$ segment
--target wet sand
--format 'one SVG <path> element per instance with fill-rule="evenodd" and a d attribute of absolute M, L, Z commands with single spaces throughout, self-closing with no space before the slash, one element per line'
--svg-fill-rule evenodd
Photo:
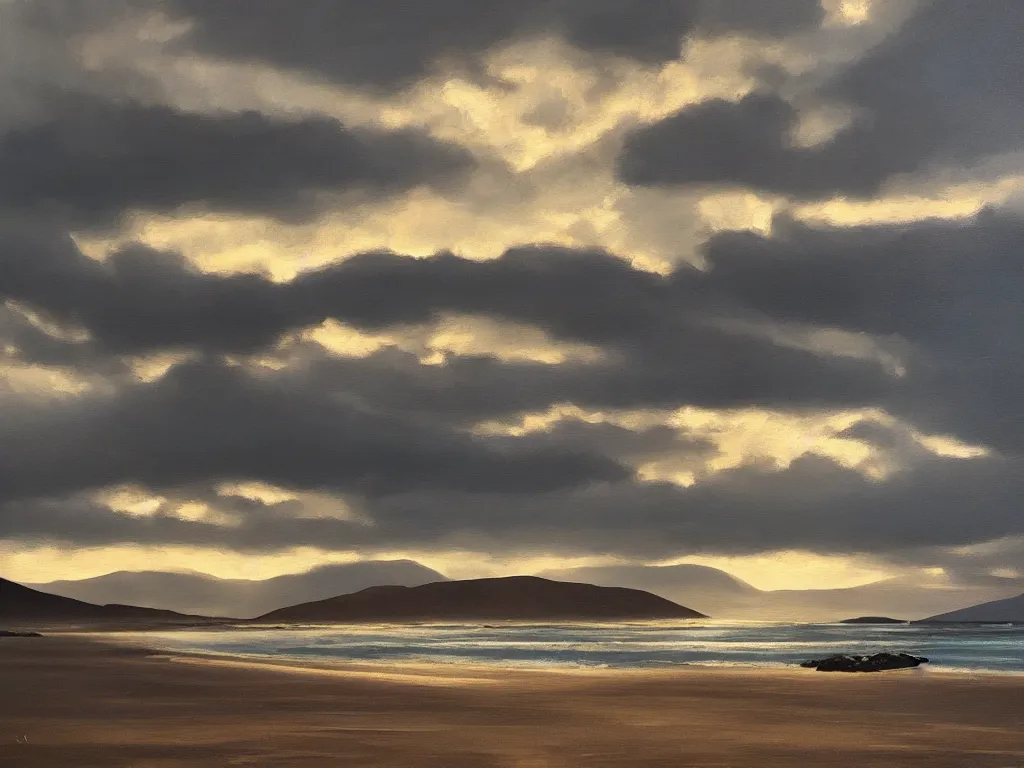
<path fill-rule="evenodd" d="M 866 675 L 691 668 L 674 670 L 557 672 L 418 666 L 371 665 L 318 669 L 253 664 L 238 660 L 160 655 L 141 649 L 71 637 L 0 638 L 0 765 L 22 768 L 177 768 L 181 766 L 329 766 L 343 768 L 609 768 L 613 766 L 716 767 L 969 766 L 973 768 L 1024 768 L 1024 677 L 969 677 L 916 670 Z"/>

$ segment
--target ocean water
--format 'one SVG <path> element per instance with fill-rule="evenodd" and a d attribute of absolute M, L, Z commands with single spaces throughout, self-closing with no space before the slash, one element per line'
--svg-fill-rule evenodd
<path fill-rule="evenodd" d="M 804 660 L 839 653 L 870 653 L 884 650 L 903 651 L 928 657 L 934 670 L 1012 673 L 1024 673 L 1024 626 L 860 625 L 820 624 L 741 624 L 677 622 L 605 624 L 524 624 L 491 626 L 467 624 L 316 626 L 284 628 L 249 627 L 245 628 L 145 633 L 145 644 L 167 650 L 321 662 L 364 662 L 478 664 L 523 667 L 554 667 L 644 668 L 686 665 L 717 665 L 775 667 L 793 666 Z"/>

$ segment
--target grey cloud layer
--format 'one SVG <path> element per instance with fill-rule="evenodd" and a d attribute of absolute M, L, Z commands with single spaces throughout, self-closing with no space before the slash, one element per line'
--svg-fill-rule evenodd
<path fill-rule="evenodd" d="M 135 247 L 113 254 L 103 265 L 80 255 L 69 238 L 31 231 L 22 221 L 0 232 L 0 293 L 87 329 L 96 354 L 139 354 L 164 349 L 197 349 L 209 352 L 253 352 L 270 345 L 286 332 L 334 318 L 369 331 L 425 323 L 447 313 L 473 314 L 534 325 L 559 339 L 595 344 L 607 350 L 603 361 L 557 365 L 502 363 L 490 357 L 455 359 L 445 367 L 424 366 L 407 354 L 391 349 L 366 360 L 315 360 L 299 375 L 315 377 L 323 387 L 342 386 L 381 408 L 441 413 L 460 422 L 569 402 L 593 406 L 637 407 L 691 403 L 710 406 L 868 404 L 883 396 L 892 384 L 878 365 L 842 358 L 827 358 L 720 329 L 710 322 L 717 313 L 736 312 L 722 286 L 689 267 L 668 278 L 638 271 L 608 254 L 552 248 L 519 248 L 492 262 L 476 262 L 445 254 L 424 260 L 384 253 L 364 254 L 279 285 L 254 274 L 226 277 L 195 272 L 178 256 Z"/>
<path fill-rule="evenodd" d="M 682 267 L 667 277 L 644 273 L 604 253 L 538 247 L 513 249 L 497 260 L 480 263 L 445 254 L 423 260 L 385 253 L 363 254 L 280 285 L 254 274 L 228 277 L 198 273 L 175 255 L 134 247 L 112 255 L 104 265 L 82 257 L 69 239 L 14 223 L 0 232 L 0 293 L 86 328 L 96 354 L 140 354 L 168 348 L 213 352 L 252 352 L 271 345 L 285 333 L 333 318 L 371 332 L 426 323 L 448 313 L 479 315 L 537 326 L 557 339 L 592 344 L 606 351 L 601 362 L 503 363 L 490 357 L 453 358 L 446 367 L 423 366 L 411 355 L 391 349 L 360 360 L 310 358 L 297 375 L 317 379 L 319 386 L 355 392 L 379 408 L 435 413 L 460 423 L 568 402 L 597 407 L 632 407 L 681 405 L 802 407 L 882 405 L 929 428 L 1012 451 L 1022 449 L 1017 426 L 1023 417 L 1015 392 L 1024 364 L 1016 339 L 1024 291 L 1018 256 L 1024 243 L 1024 221 L 1013 215 L 986 211 L 973 221 L 853 228 L 812 227 L 779 220 L 772 237 L 736 233 L 717 236 L 707 244 L 708 272 Z M 755 336 L 724 330 L 715 320 L 743 318 L 839 329 L 910 342 L 904 378 L 894 380 L 877 364 L 770 344 Z M 37 335 L 22 354 L 85 356 L 78 346 L 41 342 Z"/>
<path fill-rule="evenodd" d="M 35 407 L 10 401 L 0 405 L 4 427 L 0 435 L 0 498 L 15 499 L 51 495 L 127 482 L 162 488 L 221 479 L 258 479 L 290 487 L 348 490 L 373 496 L 419 488 L 455 488 L 471 492 L 534 493 L 569 485 L 629 478 L 630 471 L 608 458 L 554 446 L 525 451 L 398 416 L 366 411 L 320 391 L 281 385 L 214 362 L 181 365 L 154 385 L 138 385 L 110 397 L 95 395 Z"/>
<path fill-rule="evenodd" d="M 648 560 L 697 553 L 747 554 L 792 547 L 826 553 L 870 553 L 910 562 L 937 563 L 949 549 L 969 541 L 990 540 L 1022 534 L 1016 501 L 1023 490 L 1020 460 L 992 459 L 959 460 L 932 456 L 923 458 L 890 481 L 879 483 L 821 457 L 804 457 L 783 471 L 768 467 L 744 467 L 723 472 L 687 489 L 668 483 L 620 482 L 513 497 L 507 494 L 433 490 L 413 491 L 351 502 L 373 525 L 337 519 L 296 517 L 301 507 L 294 502 L 266 504 L 236 497 L 219 497 L 200 488 L 183 497 L 204 500 L 220 510 L 240 514 L 238 526 L 183 521 L 165 513 L 151 518 L 127 517 L 85 500 L 27 500 L 6 503 L 0 522 L 0 537 L 24 541 L 52 540 L 93 545 L 124 543 L 224 546 L 254 551 L 276 551 L 302 545 L 376 550 L 463 547 L 513 555 L 539 551 L 567 555 L 601 552 Z M 1006 566 L 1021 566 L 1019 548 L 986 560 Z"/>
<path fill-rule="evenodd" d="M 531 323 L 558 337 L 602 345 L 606 361 L 555 365 L 454 357 L 444 366 L 424 366 L 412 355 L 390 348 L 364 359 L 339 359 L 308 351 L 303 363 L 256 378 L 212 364 L 182 366 L 156 385 L 139 386 L 114 400 L 85 400 L 62 409 L 16 410 L 5 420 L 8 454 L 4 486 L 25 500 L 5 506 L 9 537 L 55 536 L 54 506 L 29 498 L 128 480 L 168 488 L 229 478 L 257 478 L 291 487 L 332 489 L 351 494 L 376 524 L 365 530 L 346 523 L 290 520 L 291 508 L 267 510 L 238 529 L 218 529 L 174 520 L 126 521 L 90 507 L 104 522 L 82 540 L 234 539 L 238 546 L 271 548 L 318 539 L 339 546 L 430 546 L 467 538 L 496 547 L 548 545 L 566 551 L 610 551 L 652 557 L 683 551 L 748 551 L 786 545 L 845 551 L 948 546 L 1021 532 L 1013 500 L 1018 492 L 1018 459 L 929 459 L 880 484 L 822 459 L 803 460 L 782 474 L 760 468 L 738 470 L 690 488 L 627 481 L 619 464 L 667 455 L 697 456 L 708 448 L 660 430 L 644 432 L 566 424 L 545 435 L 468 441 L 452 428 L 564 402 L 603 407 L 678 405 L 801 407 L 879 404 L 932 428 L 1018 452 L 1020 346 L 1014 341 L 1023 288 L 1018 267 L 1024 223 L 1010 214 L 985 213 L 973 222 L 927 222 L 911 227 L 817 228 L 780 221 L 772 237 L 731 233 L 708 243 L 709 272 L 684 268 L 667 278 L 639 272 L 604 254 L 535 248 L 516 250 L 494 262 L 472 262 L 449 256 L 417 260 L 390 254 L 367 254 L 278 286 L 256 277 L 227 278 L 191 273 L 180 259 L 135 248 L 102 265 L 83 259 L 66 240 L 59 260 L 43 249 L 25 263 L 43 272 L 9 271 L 0 284 L 20 287 L 19 299 L 82 321 L 100 347 L 141 351 L 170 346 L 254 350 L 291 328 L 331 315 L 370 330 L 426 321 L 443 312 L 470 312 Z M 755 338 L 712 331 L 696 321 L 718 313 L 762 317 L 906 338 L 915 350 L 904 379 L 891 379 L 872 365 L 777 347 Z M 906 454 L 907 440 L 863 425 L 843 436 Z M 72 299 L 58 289 L 76 285 Z"/>
<path fill-rule="evenodd" d="M 0 310 L 0 350 L 9 358 L 106 378 L 107 389 L 50 403 L 7 392 L 0 399 L 0 537 L 22 541 L 178 543 L 267 551 L 301 545 L 379 548 L 452 546 L 664 557 L 689 552 L 751 552 L 783 547 L 894 553 L 929 550 L 1024 533 L 1016 505 L 1021 493 L 1024 272 L 1024 219 L 989 211 L 970 221 L 839 229 L 778 220 L 770 236 L 720 233 L 706 243 L 707 272 L 685 266 L 664 277 L 639 271 L 612 254 L 525 244 L 491 262 L 367 252 L 278 284 L 261 275 L 204 274 L 179 255 L 132 245 L 98 263 L 79 252 L 68 229 L 111 225 L 125 211 L 217 210 L 294 219 L 316 216 L 324 196 L 353 190 L 378 197 L 423 184 L 448 185 L 473 164 L 467 152 L 413 132 L 353 131 L 325 118 L 280 120 L 258 114 L 193 115 L 134 98 L 128 81 L 97 81 L 77 67 L 69 43 L 15 122 L 0 121 L 0 296 L 89 335 L 83 343 L 52 338 L 11 305 Z M 764 90 L 735 103 L 710 101 L 631 134 L 619 166 L 624 179 L 639 184 L 737 184 L 809 199 L 839 193 L 869 197 L 895 175 L 1018 148 L 1021 104 L 1011 77 L 1020 69 L 1021 5 L 994 0 L 981 13 L 961 0 L 935 0 L 890 39 L 822 87 L 815 98 L 858 106 L 865 117 L 824 146 L 802 149 L 787 142 L 799 114 L 777 95 Z M 159 7 L 195 19 L 179 48 L 299 70 L 346 84 L 394 91 L 441 65 L 473 68 L 492 46 L 548 31 L 589 52 L 658 63 L 675 57 L 683 38 L 736 31 L 775 36 L 816 27 L 823 17 L 818 2 L 559 0 L 444 2 L 125 0 L 72 12 L 53 3 L 18 0 L 26 28 L 61 39 L 100 28 L 127 10 Z M 651 460 L 703 463 L 714 449 L 699 439 L 664 427 L 640 430 L 565 421 L 543 435 L 472 437 L 475 422 L 566 404 L 595 408 L 705 407 L 801 410 L 879 406 L 921 428 L 987 444 L 1003 454 L 966 461 L 927 454 L 906 434 L 862 424 L 845 434 L 908 466 L 882 483 L 820 457 L 804 457 L 787 469 L 749 465 L 708 477 L 690 488 L 638 481 L 631 467 Z M 452 354 L 445 365 L 429 365 L 393 346 L 364 358 L 334 358 L 313 344 L 293 343 L 282 371 L 258 370 L 244 356 L 263 353 L 292 332 L 333 318 L 365 331 L 404 331 L 455 313 L 537 326 L 555 339 L 597 346 L 601 359 L 548 364 Z M 873 361 L 786 346 L 735 328 L 768 329 L 789 324 L 905 341 L 905 376 L 895 378 Z M 135 482 L 180 499 L 198 499 L 242 516 L 237 527 L 117 514 L 88 498 L 90 489 Z M 297 502 L 275 505 L 215 496 L 217 482 L 249 479 L 339 495 L 373 524 L 298 517 Z M 130 379 L 130 357 L 168 350 L 191 352 L 195 358 L 149 384 Z"/>

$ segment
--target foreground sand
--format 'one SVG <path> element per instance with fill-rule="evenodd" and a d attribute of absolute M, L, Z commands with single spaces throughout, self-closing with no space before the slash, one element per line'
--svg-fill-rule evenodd
<path fill-rule="evenodd" d="M 594 673 L 502 672 L 471 669 L 379 668 L 299 671 L 237 662 L 151 655 L 142 650 L 64 637 L 0 640 L 0 766 L 166 768 L 181 766 L 303 766 L 427 768 L 595 768 L 602 766 L 726 767 L 958 766 L 1024 768 L 1024 678 L 970 678 L 912 671 L 866 676 L 690 669 L 675 671 Z"/>

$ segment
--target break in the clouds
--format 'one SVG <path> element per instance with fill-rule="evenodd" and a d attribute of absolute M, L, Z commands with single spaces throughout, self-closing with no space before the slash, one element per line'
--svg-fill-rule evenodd
<path fill-rule="evenodd" d="M 167 545 L 266 553 L 306 546 L 350 552 L 471 550 L 495 555 L 614 556 L 641 561 L 794 549 L 948 568 L 974 584 L 1019 562 L 1019 550 L 996 545 L 1020 537 L 1022 337 L 1024 218 L 1010 203 L 951 221 L 929 210 L 905 220 L 809 221 L 802 205 L 832 210 L 857 197 L 884 214 L 890 191 L 906 178 L 987 182 L 996 155 L 1007 169 L 1019 167 L 1021 9 L 1013 2 L 924 1 L 898 29 L 871 3 L 860 20 L 843 3 L 667 0 L 532 0 L 520 3 L 128 0 L 92 5 L 19 0 L 0 7 L 0 34 L 8 36 L 0 89 L 11 105 L 0 131 L 0 541 L 23 546 Z M 569 90 L 554 75 L 540 103 L 512 99 L 525 85 L 488 68 L 489 54 L 543 38 L 560 41 L 544 55 L 575 57 L 565 71 L 585 73 L 595 87 Z M 162 229 L 201 223 L 273 268 L 286 260 L 281 232 L 308 232 L 313 268 L 234 272 L 217 258 L 218 240 L 175 251 Z M 353 244 L 331 254 L 319 245 L 339 220 L 380 223 L 385 209 L 397 225 L 423 228 L 428 247 L 407 254 Z M 632 237 L 628 258 L 614 243 L 625 213 L 648 206 L 666 231 L 702 232 L 657 273 L 647 270 L 642 237 Z M 557 242 L 535 242 L 515 195 L 540 178 L 553 188 L 594 186 L 593 210 L 543 209 L 543 194 L 531 198 L 529 215 L 566 234 Z M 495 158 L 522 136 L 565 134 L 583 108 L 594 114 L 585 132 L 546 148 L 532 176 Z M 485 254 L 449 244 L 480 241 L 430 220 L 438 200 L 472 213 L 452 225 L 496 233 Z M 861 39 L 857 24 L 876 30 L 878 43 L 847 61 L 807 62 L 829 41 Z M 770 226 L 719 214 L 751 191 L 774 199 Z M 833 134 L 796 141 L 809 115 L 823 108 L 849 114 Z M 443 120 L 411 114 L 430 97 L 454 107 Z M 218 94 L 228 81 L 261 90 L 259 100 Z M 127 512 L 112 499 L 125 487 L 149 502 Z M 282 498 L 249 498 L 231 486 L 271 486 Z M 632 86 L 661 83 L 663 110 Z M 149 218 L 146 241 L 133 241 L 131 221 Z M 704 86 L 701 78 L 737 84 L 737 92 Z M 497 220 L 488 206 L 497 198 L 509 202 Z"/>

